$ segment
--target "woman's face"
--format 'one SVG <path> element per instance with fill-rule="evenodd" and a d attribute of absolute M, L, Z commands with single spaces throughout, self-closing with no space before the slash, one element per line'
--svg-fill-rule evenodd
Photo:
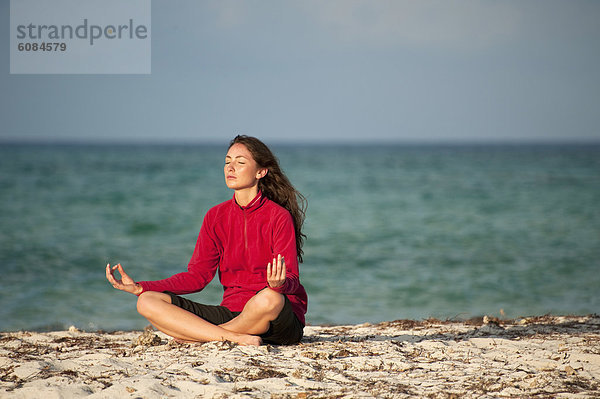
<path fill-rule="evenodd" d="M 259 180 L 266 175 L 267 170 L 264 168 L 260 168 L 245 145 L 236 142 L 228 151 L 225 160 L 224 173 L 227 187 L 236 190 L 240 190 L 257 186 Z"/>

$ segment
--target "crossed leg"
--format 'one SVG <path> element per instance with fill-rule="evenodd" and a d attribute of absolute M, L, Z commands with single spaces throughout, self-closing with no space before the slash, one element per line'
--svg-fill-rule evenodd
<path fill-rule="evenodd" d="M 137 309 L 140 314 L 149 320 L 151 324 L 161 331 L 180 341 L 195 342 L 221 341 L 227 340 L 244 345 L 259 345 L 263 342 L 258 335 L 268 331 L 270 321 L 275 320 L 283 308 L 285 299 L 282 295 L 270 289 L 266 288 L 258 293 L 248 301 L 240 314 L 229 322 L 219 325 L 213 324 L 171 303 L 171 298 L 168 294 L 150 291 L 142 293 L 138 298 Z"/>

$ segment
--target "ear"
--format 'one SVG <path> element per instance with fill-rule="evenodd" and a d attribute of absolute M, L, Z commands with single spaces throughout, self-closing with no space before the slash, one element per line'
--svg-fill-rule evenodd
<path fill-rule="evenodd" d="M 268 174 L 268 169 L 264 168 L 265 169 L 260 169 L 257 173 L 256 178 L 259 179 L 263 178 L 264 177 Z"/>

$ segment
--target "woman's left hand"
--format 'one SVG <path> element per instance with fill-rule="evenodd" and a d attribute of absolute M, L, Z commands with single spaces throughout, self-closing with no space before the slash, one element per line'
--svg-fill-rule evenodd
<path fill-rule="evenodd" d="M 281 286 L 285 283 L 286 275 L 285 259 L 279 254 L 277 258 L 273 258 L 273 264 L 269 263 L 267 266 L 267 279 L 268 285 L 272 288 L 276 288 Z"/>

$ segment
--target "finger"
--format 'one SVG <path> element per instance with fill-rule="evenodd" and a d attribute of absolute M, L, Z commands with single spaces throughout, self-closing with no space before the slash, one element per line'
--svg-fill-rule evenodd
<path fill-rule="evenodd" d="M 272 265 L 272 271 L 271 276 L 272 278 L 276 278 L 278 270 L 277 258 L 273 258 Z"/>
<path fill-rule="evenodd" d="M 121 275 L 121 279 L 117 280 L 116 276 L 115 278 L 114 272 L 119 268 L 120 264 L 118 264 L 108 268 L 109 270 L 107 277 L 110 283 L 114 288 L 119 289 L 121 285 L 122 287 L 122 277 Z"/>
<path fill-rule="evenodd" d="M 107 277 L 108 280 L 111 285 L 115 288 L 117 287 L 118 283 L 114 277 L 110 274 L 108 274 Z"/>
<path fill-rule="evenodd" d="M 110 264 L 107 264 L 106 271 L 106 276 L 109 281 L 114 280 L 113 272 L 110 266 Z"/>
<path fill-rule="evenodd" d="M 278 280 L 282 280 L 283 279 L 284 263 L 284 262 L 282 257 L 280 253 L 278 256 L 278 271 L 277 278 Z"/>
<path fill-rule="evenodd" d="M 285 281 L 285 259 L 282 255 L 279 269 L 279 279 L 283 281 L 284 279 Z"/>
<path fill-rule="evenodd" d="M 267 268 L 267 278 L 268 280 L 271 279 L 272 270 L 271 263 L 268 263 Z"/>
<path fill-rule="evenodd" d="M 119 263 L 117 266 L 118 270 L 121 275 L 122 278 L 126 276 L 127 276 L 127 275 L 124 270 L 121 264 Z"/>

